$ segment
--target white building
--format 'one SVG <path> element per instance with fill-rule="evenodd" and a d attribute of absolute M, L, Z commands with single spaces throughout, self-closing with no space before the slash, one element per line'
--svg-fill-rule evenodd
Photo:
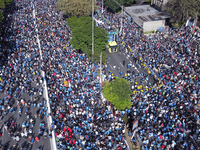
<path fill-rule="evenodd" d="M 124 8 L 126 15 L 127 15 L 131 17 L 133 22 L 134 22 L 144 31 L 142 32 L 154 31 L 158 29 L 160 27 L 165 27 L 165 23 L 166 19 L 171 17 L 162 12 L 160 12 L 154 8 L 149 5 L 137 5 L 135 6 L 126 7 Z"/>

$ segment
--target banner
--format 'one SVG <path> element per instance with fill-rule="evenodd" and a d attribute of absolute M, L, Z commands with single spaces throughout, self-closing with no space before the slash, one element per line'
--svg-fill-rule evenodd
<path fill-rule="evenodd" d="M 68 87 L 68 81 L 64 81 L 64 86 L 67 87 Z"/>
<path fill-rule="evenodd" d="M 114 32 L 109 32 L 107 33 L 113 35 L 114 34 L 118 34 L 118 29 Z"/>
<path fill-rule="evenodd" d="M 131 138 L 132 140 L 134 136 L 135 138 L 136 133 L 138 130 L 139 129 L 135 129 L 133 132 L 133 134 Z"/>
<path fill-rule="evenodd" d="M 133 130 L 138 127 L 138 120 L 136 120 L 133 124 L 132 130 Z"/>

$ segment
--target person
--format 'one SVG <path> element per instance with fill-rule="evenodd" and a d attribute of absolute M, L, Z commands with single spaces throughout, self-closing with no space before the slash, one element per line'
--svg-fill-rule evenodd
<path fill-rule="evenodd" d="M 125 66 L 125 60 L 123 60 L 123 66 Z"/>

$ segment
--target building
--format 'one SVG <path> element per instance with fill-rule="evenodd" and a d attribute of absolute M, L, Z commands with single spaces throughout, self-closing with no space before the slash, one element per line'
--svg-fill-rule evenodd
<path fill-rule="evenodd" d="M 158 29 L 160 27 L 165 27 L 166 19 L 167 19 L 171 16 L 169 16 L 162 12 L 160 12 L 154 8 L 149 5 L 133 5 L 135 6 L 125 7 L 124 10 L 126 15 L 132 18 L 132 21 L 136 23 L 143 31 L 143 32 L 154 31 Z"/>

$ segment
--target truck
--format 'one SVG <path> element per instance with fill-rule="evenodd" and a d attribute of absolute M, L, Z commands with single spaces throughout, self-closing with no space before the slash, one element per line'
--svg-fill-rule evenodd
<path fill-rule="evenodd" d="M 118 48 L 117 42 L 114 40 L 114 36 L 116 36 L 112 34 L 106 37 L 110 38 L 108 39 L 108 43 L 107 48 L 109 53 L 112 53 L 117 52 Z"/>

